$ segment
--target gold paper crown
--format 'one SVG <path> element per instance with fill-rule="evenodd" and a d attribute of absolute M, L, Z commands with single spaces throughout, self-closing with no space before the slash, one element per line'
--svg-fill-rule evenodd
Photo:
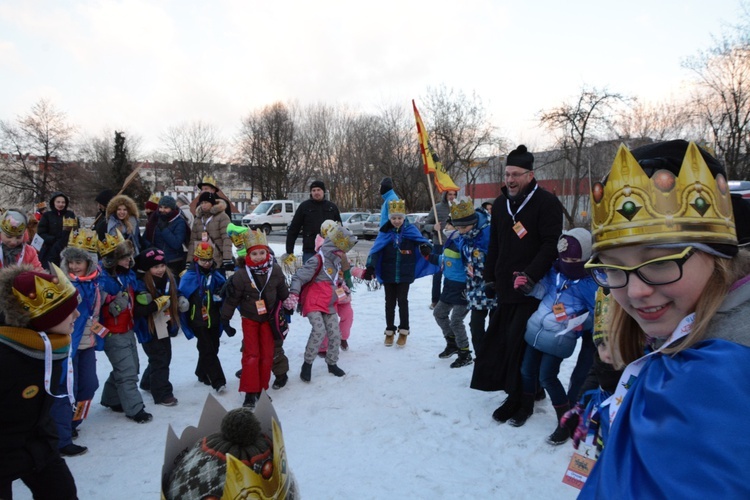
<path fill-rule="evenodd" d="M 347 253 L 356 244 L 357 240 L 352 234 L 350 230 L 338 225 L 336 225 L 327 232 L 327 238 L 340 250 Z"/>
<path fill-rule="evenodd" d="M 259 474 L 230 454 L 226 454 L 226 474 L 224 490 L 221 499 L 226 500 L 248 498 L 268 500 L 275 499 L 287 499 L 293 492 L 293 483 L 290 469 L 287 461 L 284 441 L 281 429 L 276 419 L 272 417 L 273 449 L 273 460 L 264 464 Z"/>
<path fill-rule="evenodd" d="M 68 246 L 84 250 L 88 252 L 95 253 L 99 252 L 99 242 L 97 234 L 95 231 L 87 228 L 81 228 L 77 230 L 71 231 L 68 242 Z"/>
<path fill-rule="evenodd" d="M 727 179 L 721 174 L 713 177 L 698 148 L 694 143 L 689 143 L 678 177 L 667 170 L 658 170 L 649 178 L 625 145 L 620 145 L 605 186 L 599 181 L 592 186 L 591 198 L 593 216 L 592 221 L 593 251 L 598 252 L 613 247 L 644 243 L 654 244 L 684 242 L 700 242 L 710 244 L 737 245 L 737 240 Z"/>
<path fill-rule="evenodd" d="M 212 260 L 214 251 L 211 242 L 198 242 L 194 251 L 194 258 L 205 260 Z"/>
<path fill-rule="evenodd" d="M 473 202 L 470 198 L 466 198 L 457 203 L 451 205 L 450 210 L 450 217 L 454 220 L 463 219 L 474 215 L 475 211 L 474 207 Z"/>
<path fill-rule="evenodd" d="M 23 235 L 27 226 L 26 218 L 21 213 L 14 210 L 8 210 L 2 214 L 2 221 L 0 221 L 0 228 L 2 232 L 11 237 L 19 237 Z M 14 212 L 18 214 L 18 218 L 14 216 Z"/>
<path fill-rule="evenodd" d="M 148 201 L 157 205 L 158 205 L 160 200 L 161 200 L 161 196 L 157 194 L 152 194 L 149 198 L 149 200 Z"/>
<path fill-rule="evenodd" d="M 321 236 L 325 238 L 329 233 L 331 230 L 340 225 L 338 222 L 330 219 L 328 219 L 321 224 L 320 233 Z"/>
<path fill-rule="evenodd" d="M 213 176 L 207 175 L 202 178 L 202 182 L 198 185 L 205 184 L 209 184 L 217 188 L 218 190 L 217 182 L 215 178 Z"/>
<path fill-rule="evenodd" d="M 63 228 L 68 229 L 76 229 L 78 226 L 78 219 L 74 217 L 64 217 L 62 223 L 63 221 Z"/>
<path fill-rule="evenodd" d="M 389 210 L 389 214 L 406 214 L 406 208 L 404 200 L 398 199 L 400 200 L 394 200 L 389 202 L 388 206 Z"/>
<path fill-rule="evenodd" d="M 117 235 L 113 236 L 107 233 L 104 241 L 100 240 L 98 242 L 98 246 L 99 254 L 103 257 L 113 252 L 117 246 L 125 241 L 124 237 L 119 230 L 116 230 L 116 234 Z"/>
<path fill-rule="evenodd" d="M 36 204 L 35 207 L 38 210 L 43 210 L 47 208 L 47 203 L 45 202 L 40 202 Z"/>
<path fill-rule="evenodd" d="M 608 336 L 607 329 L 610 299 L 611 295 L 605 294 L 603 288 L 599 287 L 597 290 L 595 298 L 594 324 L 593 339 L 596 344 L 598 341 L 606 343 L 608 340 Z"/>
<path fill-rule="evenodd" d="M 13 292 L 24 310 L 28 312 L 31 320 L 39 317 L 54 309 L 77 293 L 75 288 L 60 268 L 53 263 L 50 264 L 53 277 L 50 282 L 38 275 L 34 275 L 35 291 L 30 293 L 28 296 L 13 288 Z"/>
<path fill-rule="evenodd" d="M 248 230 L 245 234 L 244 232 L 245 248 L 248 250 L 255 246 L 268 246 L 266 234 L 260 230 Z"/>

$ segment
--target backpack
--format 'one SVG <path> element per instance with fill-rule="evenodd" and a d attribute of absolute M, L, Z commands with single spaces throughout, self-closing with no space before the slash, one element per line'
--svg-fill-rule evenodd
<path fill-rule="evenodd" d="M 269 321 L 274 339 L 283 341 L 286 337 L 289 331 L 290 316 L 288 311 L 283 306 L 282 301 L 278 300 L 273 309 Z"/>

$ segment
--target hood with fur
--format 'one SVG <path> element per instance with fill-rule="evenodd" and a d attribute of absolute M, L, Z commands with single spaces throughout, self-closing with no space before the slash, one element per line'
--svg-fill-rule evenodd
<path fill-rule="evenodd" d="M 222 212 L 225 212 L 227 208 L 227 202 L 221 198 L 217 198 L 216 203 L 212 207 L 209 212 L 210 215 L 215 215 Z M 196 217 L 200 217 L 204 215 L 203 211 L 199 203 L 196 209 Z"/>
<path fill-rule="evenodd" d="M 115 195 L 110 201 L 107 205 L 106 212 L 106 216 L 108 220 L 111 215 L 116 215 L 117 208 L 121 205 L 125 205 L 130 215 L 138 219 L 139 215 L 139 211 L 137 205 L 133 199 L 125 195 Z"/>
<path fill-rule="evenodd" d="M 101 258 L 103 268 L 112 269 L 117 266 L 117 261 L 129 255 L 131 259 L 131 269 L 134 268 L 134 257 L 135 251 L 133 243 L 129 240 L 126 240 L 115 247 L 114 251 L 107 255 Z"/>
<path fill-rule="evenodd" d="M 79 248 L 68 246 L 61 253 L 61 269 L 67 274 L 69 275 L 68 262 L 74 260 L 86 261 L 88 262 L 86 274 L 92 274 L 97 267 L 98 263 L 98 255 Z M 115 253 L 118 251 L 115 248 Z"/>
<path fill-rule="evenodd" d="M 0 309 L 4 316 L 4 324 L 8 326 L 23 327 L 28 327 L 31 320 L 29 313 L 25 310 L 16 298 L 13 292 L 13 283 L 16 277 L 23 272 L 38 271 L 29 265 L 20 265 L 18 266 L 10 266 L 0 269 Z"/>

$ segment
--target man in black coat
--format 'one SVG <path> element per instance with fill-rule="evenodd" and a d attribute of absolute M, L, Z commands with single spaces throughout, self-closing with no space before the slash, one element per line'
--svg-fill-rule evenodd
<path fill-rule="evenodd" d="M 315 238 L 319 234 L 322 223 L 326 220 L 333 220 L 341 223 L 341 218 L 338 207 L 333 203 L 325 199 L 325 184 L 319 180 L 314 180 L 310 186 L 310 198 L 299 205 L 289 226 L 286 243 L 286 253 L 291 256 L 294 252 L 294 245 L 301 230 L 303 237 L 302 243 L 303 263 L 315 254 Z"/>
<path fill-rule="evenodd" d="M 557 241 L 562 231 L 562 205 L 555 195 L 540 188 L 534 178 L 533 165 L 534 157 L 522 144 L 508 155 L 505 173 L 505 185 L 493 204 L 490 238 L 485 270 L 488 293 L 497 293 L 498 307 L 492 316 L 481 348 L 478 352 L 471 383 L 471 388 L 487 391 L 504 390 L 508 395 L 506 402 L 492 414 L 495 420 L 505 422 L 521 410 L 533 411 L 534 394 L 522 394 L 520 369 L 525 349 L 524 335 L 527 322 L 540 303 L 537 299 L 526 295 L 549 270 L 557 257 Z M 523 287 L 518 283 L 524 279 L 528 282 Z"/>

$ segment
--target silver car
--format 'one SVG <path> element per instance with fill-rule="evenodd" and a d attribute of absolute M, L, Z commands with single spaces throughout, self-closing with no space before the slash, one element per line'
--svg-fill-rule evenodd
<path fill-rule="evenodd" d="M 376 238 L 380 228 L 380 214 L 371 214 L 367 220 L 364 224 L 363 238 L 367 240 Z"/>
<path fill-rule="evenodd" d="M 346 212 L 341 214 L 342 222 L 343 226 L 349 229 L 355 236 L 360 237 L 364 236 L 365 223 L 371 214 L 364 212 Z"/>

